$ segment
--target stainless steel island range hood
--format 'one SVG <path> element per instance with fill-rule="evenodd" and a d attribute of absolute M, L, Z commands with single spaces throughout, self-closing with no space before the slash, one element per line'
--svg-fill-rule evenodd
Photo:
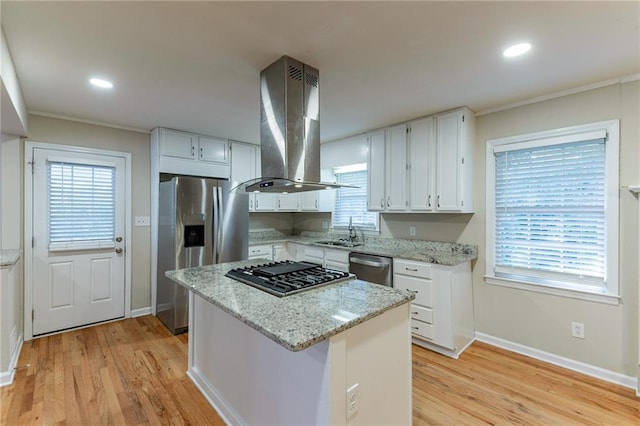
<path fill-rule="evenodd" d="M 283 56 L 260 72 L 261 124 L 260 128 L 262 177 L 245 183 L 244 187 L 247 192 L 259 191 L 266 192 L 298 192 L 322 189 L 329 189 L 344 186 L 320 181 L 319 70 L 287 56 Z"/>

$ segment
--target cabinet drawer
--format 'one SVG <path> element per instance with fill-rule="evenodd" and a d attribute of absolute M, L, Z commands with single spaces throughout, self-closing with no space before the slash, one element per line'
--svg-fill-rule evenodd
<path fill-rule="evenodd" d="M 325 257 L 326 262 L 336 262 L 343 263 L 348 265 L 349 261 L 349 252 L 341 250 L 330 250 L 324 249 Z"/>
<path fill-rule="evenodd" d="M 427 280 L 396 274 L 394 274 L 394 286 L 395 288 L 407 290 L 415 293 L 416 297 L 413 303 L 427 307 L 432 307 L 432 284 L 431 280 Z"/>
<path fill-rule="evenodd" d="M 416 320 L 412 319 L 411 322 L 411 330 L 412 334 L 427 339 L 432 340 L 434 336 L 434 325 L 426 323 Z"/>
<path fill-rule="evenodd" d="M 433 311 L 431 308 L 427 308 L 415 305 L 412 304 L 410 311 L 411 311 L 411 318 L 417 320 L 431 324 L 433 323 Z"/>
<path fill-rule="evenodd" d="M 418 277 L 430 279 L 431 277 L 431 265 L 425 263 L 408 261 L 404 260 L 394 260 L 394 273 L 399 274 Z"/>
<path fill-rule="evenodd" d="M 264 257 L 271 258 L 272 254 L 272 246 L 270 245 L 264 245 L 260 246 L 257 246 L 249 247 L 249 253 L 248 253 L 250 258 L 257 258 Z"/>

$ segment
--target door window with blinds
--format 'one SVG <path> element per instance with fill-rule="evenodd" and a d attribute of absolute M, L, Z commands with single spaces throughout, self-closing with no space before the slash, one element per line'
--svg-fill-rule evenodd
<path fill-rule="evenodd" d="M 588 293 L 617 295 L 618 177 L 618 148 L 617 121 L 511 138 L 489 141 L 487 152 L 487 273 L 488 283 L 499 279 L 503 285 L 509 282 Z"/>
<path fill-rule="evenodd" d="M 340 188 L 336 190 L 335 201 L 335 205 L 333 215 L 333 228 L 347 228 L 351 219 L 352 225 L 360 230 L 367 231 L 378 231 L 378 213 L 367 211 L 367 166 L 365 162 L 364 164 L 357 164 L 335 168 L 334 172 L 336 183 L 355 186 L 355 188 Z"/>
<path fill-rule="evenodd" d="M 115 167 L 103 165 L 94 165 L 52 161 L 47 161 L 48 224 L 48 242 L 50 251 L 91 249 L 102 248 L 113 248 L 115 233 Z"/>

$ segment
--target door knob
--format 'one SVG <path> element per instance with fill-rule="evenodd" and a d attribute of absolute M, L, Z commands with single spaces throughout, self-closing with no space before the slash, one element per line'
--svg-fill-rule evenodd
<path fill-rule="evenodd" d="M 117 254 L 121 254 L 123 251 L 123 249 L 121 248 L 116 248 L 115 251 Z"/>
<path fill-rule="evenodd" d="M 123 240 L 122 237 L 116 237 L 115 241 L 117 242 L 121 242 Z"/>

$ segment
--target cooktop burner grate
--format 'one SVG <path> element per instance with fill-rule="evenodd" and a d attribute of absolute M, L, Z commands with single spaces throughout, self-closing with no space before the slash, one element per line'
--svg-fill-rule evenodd
<path fill-rule="evenodd" d="M 242 282 L 279 297 L 297 293 L 321 286 L 335 283 L 353 278 L 352 274 L 345 272 L 323 268 L 321 265 L 309 262 L 281 261 L 255 266 L 234 269 L 227 272 L 226 276 Z"/>

